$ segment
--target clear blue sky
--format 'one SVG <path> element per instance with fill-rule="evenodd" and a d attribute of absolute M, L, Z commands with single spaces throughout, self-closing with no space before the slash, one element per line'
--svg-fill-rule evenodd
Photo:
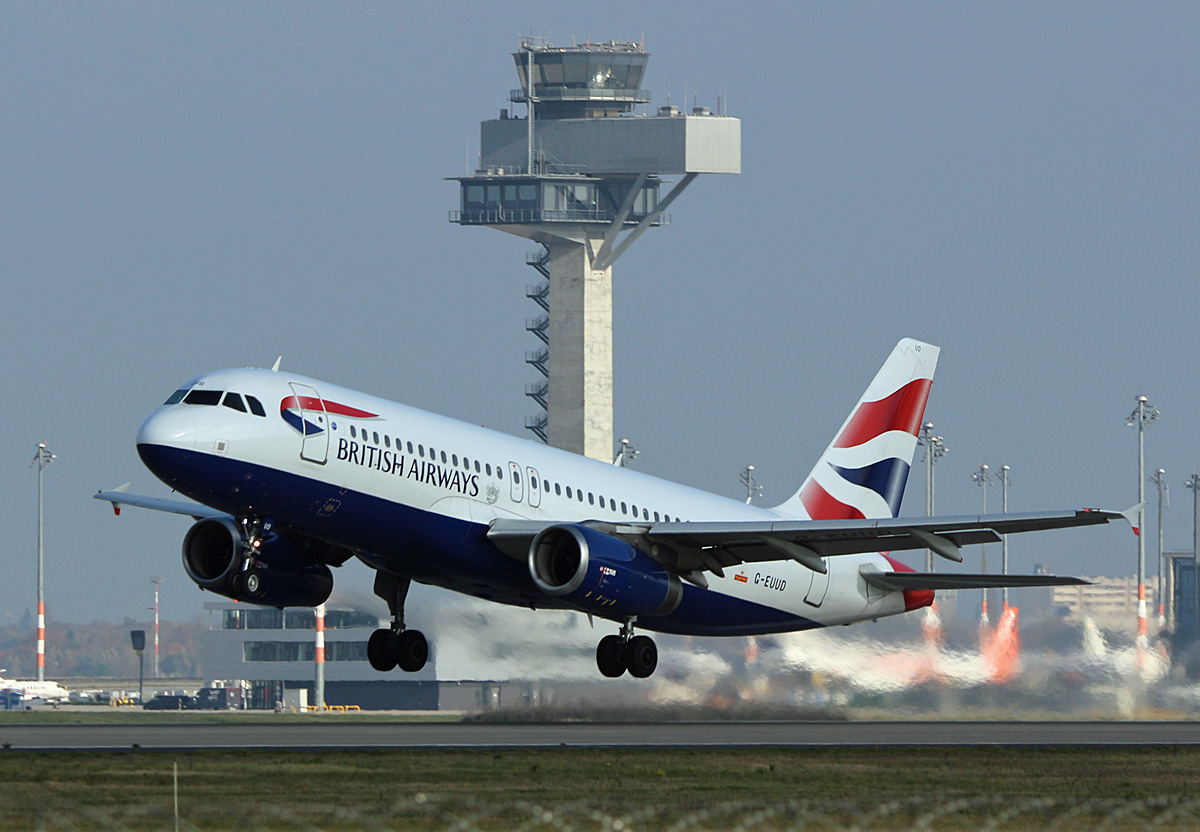
<path fill-rule="evenodd" d="M 141 466 L 132 443 L 140 420 L 183 380 L 221 366 L 268 365 L 281 353 L 286 368 L 518 434 L 536 406 L 522 395 L 529 369 L 527 243 L 494 231 L 450 225 L 458 175 L 478 150 L 478 123 L 508 106 L 517 37 L 645 39 L 653 104 L 716 105 L 718 92 L 743 122 L 743 175 L 702 177 L 672 208 L 673 225 L 645 235 L 615 266 L 617 430 L 641 448 L 640 469 L 735 497 L 740 467 L 755 463 L 770 505 L 791 494 L 895 341 L 911 335 L 944 348 L 928 412 L 951 449 L 938 468 L 938 509 L 949 514 L 977 511 L 981 495 L 969 478 L 978 462 L 1012 465 L 1012 510 L 1133 504 L 1136 494 L 1136 434 L 1123 421 L 1143 390 L 1164 413 L 1146 436 L 1148 468 L 1166 467 L 1172 488 L 1167 545 L 1191 545 L 1191 500 L 1181 483 L 1200 461 L 1197 312 L 1200 308 L 1200 5 L 1184 3 L 606 4 L 575 12 L 571 4 L 7 3 L 0 6 L 0 309 L 4 399 L 12 426 L 0 451 L 0 615 L 19 615 L 35 601 L 35 443 L 46 439 L 61 459 L 47 472 L 47 595 L 52 617 L 70 620 L 143 618 L 151 601 L 150 575 L 164 575 L 164 615 L 186 619 L 212 598 L 191 587 L 178 562 L 186 521 L 130 510 L 118 520 L 90 494 L 131 479 L 139 492 L 165 492 Z M 1040 562 L 1076 574 L 1133 573 L 1137 545 L 1124 529 L 1014 539 L 1014 570 Z M 905 509 L 922 513 L 923 476 L 916 467 Z M 338 579 L 367 587 L 365 566 L 349 564 Z"/>

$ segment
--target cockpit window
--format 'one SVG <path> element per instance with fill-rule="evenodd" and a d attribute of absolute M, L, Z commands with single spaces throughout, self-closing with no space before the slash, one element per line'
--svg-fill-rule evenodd
<path fill-rule="evenodd" d="M 246 409 L 245 405 L 242 400 L 242 398 L 239 394 L 232 392 L 226 393 L 223 401 L 223 405 L 234 410 L 245 413 Z"/>
<path fill-rule="evenodd" d="M 188 391 L 187 387 L 175 391 L 164 403 L 164 405 L 171 405 L 181 402 Z"/>
<path fill-rule="evenodd" d="M 251 412 L 256 416 L 265 417 L 266 413 L 262 405 L 258 399 L 250 395 L 246 395 L 245 398 Z"/>
<path fill-rule="evenodd" d="M 220 403 L 223 391 L 199 389 L 194 389 L 185 396 L 184 403 L 190 405 L 206 405 L 215 406 Z"/>

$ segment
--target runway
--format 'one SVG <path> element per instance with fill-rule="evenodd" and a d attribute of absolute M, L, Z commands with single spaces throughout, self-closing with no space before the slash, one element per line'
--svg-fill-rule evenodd
<path fill-rule="evenodd" d="M 0 746 L 6 749 L 55 750 L 278 748 L 364 749 L 369 748 L 428 749 L 592 747 L 601 748 L 715 748 L 869 746 L 1027 746 L 1200 745 L 1200 722 L 753 722 L 570 724 L 484 724 L 371 722 L 349 721 L 342 723 L 282 723 L 47 725 L 0 725 Z"/>

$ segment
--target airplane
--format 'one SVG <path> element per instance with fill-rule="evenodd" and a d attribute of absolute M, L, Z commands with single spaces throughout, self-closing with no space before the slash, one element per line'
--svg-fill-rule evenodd
<path fill-rule="evenodd" d="M 69 697 L 69 691 L 56 682 L 48 681 L 27 681 L 12 679 L 0 676 L 0 691 L 14 691 L 21 694 L 24 699 L 41 699 L 48 702 L 66 701 Z M 4 672 L 5 668 L 0 668 L 0 673 Z"/>
<path fill-rule="evenodd" d="M 391 622 L 368 638 L 368 660 L 376 670 L 420 671 L 429 657 L 428 640 L 405 622 L 403 607 L 412 581 L 511 605 L 573 610 L 616 623 L 620 630 L 598 640 L 596 666 L 605 677 L 649 677 L 659 663 L 656 642 L 639 630 L 701 636 L 738 636 L 788 632 L 878 619 L 929 606 L 936 590 L 1086 583 L 1073 577 L 917 573 L 889 553 L 924 548 L 960 563 L 962 546 L 997 541 L 1004 534 L 1109 523 L 1133 514 L 1098 509 L 980 516 L 899 518 L 898 513 L 939 354 L 934 346 L 907 338 L 898 343 L 796 493 L 775 508 L 759 507 L 291 373 L 270 369 L 230 369 L 203 374 L 180 387 L 142 423 L 136 439 L 138 453 L 153 475 L 194 502 L 135 495 L 126 486 L 94 495 L 119 511 L 126 505 L 189 515 L 196 521 L 183 538 L 184 571 L 201 588 L 236 600 L 268 606 L 316 606 L 329 598 L 335 568 L 355 558 L 375 570 L 374 591 L 390 606 Z"/>

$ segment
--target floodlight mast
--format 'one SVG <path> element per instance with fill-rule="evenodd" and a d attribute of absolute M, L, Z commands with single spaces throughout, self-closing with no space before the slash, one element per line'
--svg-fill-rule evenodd
<path fill-rule="evenodd" d="M 935 515 L 935 485 L 934 464 L 948 452 L 942 436 L 933 434 L 934 423 L 930 421 L 923 424 L 918 439 L 918 444 L 925 447 L 924 461 L 926 466 L 926 516 L 931 517 Z M 927 548 L 926 571 L 931 572 L 935 571 L 935 560 L 933 551 Z"/>
<path fill-rule="evenodd" d="M 1158 610 L 1158 624 L 1160 631 L 1166 628 L 1165 599 L 1171 596 L 1166 588 L 1170 582 L 1164 572 L 1163 522 L 1165 505 L 1169 505 L 1169 486 L 1165 479 L 1165 469 L 1160 468 L 1148 479 L 1156 486 L 1158 493 L 1157 526 L 1158 562 L 1157 570 L 1158 584 L 1156 593 Z"/>
<path fill-rule="evenodd" d="M 1145 595 L 1145 539 L 1143 534 L 1144 522 L 1145 483 L 1144 464 L 1144 428 L 1161 417 L 1158 409 L 1149 404 L 1147 395 L 1139 395 L 1136 399 L 1136 405 L 1125 425 L 1137 427 L 1138 443 L 1138 515 L 1137 519 L 1138 561 L 1138 587 L 1137 638 L 1139 667 L 1145 667 L 1145 649 L 1147 645 L 1147 611 Z"/>
<path fill-rule="evenodd" d="M 971 475 L 972 480 L 981 488 L 982 502 L 982 514 L 987 515 L 987 489 L 991 484 L 991 476 L 989 472 L 989 466 L 983 463 L 978 463 L 979 470 Z M 989 624 L 987 588 L 982 590 L 981 616 L 980 621 L 981 626 Z M 981 543 L 981 572 L 987 574 L 987 543 Z"/>
<path fill-rule="evenodd" d="M 754 477 L 755 465 L 747 465 L 743 470 L 739 476 L 739 481 L 746 489 L 747 495 L 745 501 L 746 504 L 751 504 L 754 498 L 762 495 L 762 486 L 758 484 Z"/>
<path fill-rule="evenodd" d="M 159 660 L 159 606 L 160 584 L 166 579 L 161 576 L 150 577 L 150 581 L 154 584 L 154 657 L 153 672 L 156 679 L 160 677 Z"/>
<path fill-rule="evenodd" d="M 1001 484 L 1002 494 L 1002 513 L 1008 514 L 1008 488 L 1011 482 L 1009 474 L 1010 466 L 1002 465 L 996 475 Z M 1008 535 L 1004 534 L 1002 538 L 1002 575 L 1008 575 Z M 1009 589 L 1006 585 L 1002 590 L 1002 613 L 1009 609 Z"/>
<path fill-rule="evenodd" d="M 1195 472 L 1185 481 L 1185 485 L 1193 494 L 1193 565 L 1200 572 L 1200 473 Z M 1172 617 L 1175 618 L 1174 602 L 1172 608 Z"/>
<path fill-rule="evenodd" d="M 45 657 L 45 619 L 44 596 L 44 546 L 43 523 L 43 470 L 56 459 L 56 455 L 49 451 L 46 442 L 40 442 L 37 447 L 31 466 L 36 465 L 38 470 L 38 518 L 37 541 L 37 681 L 44 681 Z"/>

